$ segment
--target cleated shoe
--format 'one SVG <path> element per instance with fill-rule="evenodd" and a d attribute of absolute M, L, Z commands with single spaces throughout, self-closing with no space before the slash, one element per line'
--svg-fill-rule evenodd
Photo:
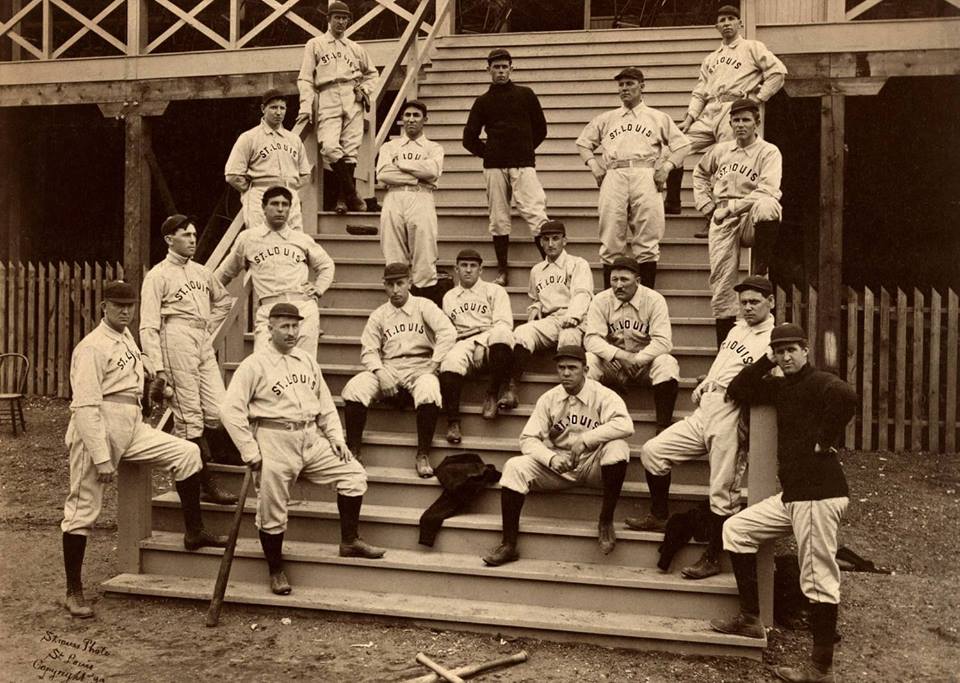
<path fill-rule="evenodd" d="M 449 421 L 445 439 L 452 444 L 460 444 L 462 440 L 461 430 L 459 421 Z"/>
<path fill-rule="evenodd" d="M 667 519 L 662 519 L 649 512 L 647 515 L 641 518 L 637 517 L 629 517 L 624 520 L 626 526 L 633 530 L 655 532 L 664 532 L 666 528 Z"/>
<path fill-rule="evenodd" d="M 228 537 L 212 534 L 204 529 L 194 534 L 185 533 L 183 541 L 186 550 L 193 551 L 203 547 L 215 547 L 226 548 L 228 541 Z"/>
<path fill-rule="evenodd" d="M 65 601 L 65 607 L 69 612 L 72 617 L 83 619 L 92 618 L 94 615 L 93 609 L 86 603 L 82 590 L 74 593 L 67 593 Z"/>
<path fill-rule="evenodd" d="M 498 414 L 498 408 L 499 408 L 497 396 L 492 393 L 488 393 L 485 397 L 482 408 L 482 416 L 484 419 L 491 420 L 496 418 Z"/>
<path fill-rule="evenodd" d="M 616 537 L 613 522 L 599 522 L 598 529 L 598 537 L 600 549 L 603 555 L 608 555 L 613 551 L 616 545 Z"/>
<path fill-rule="evenodd" d="M 292 592 L 292 588 L 284 571 L 282 569 L 270 575 L 270 588 L 273 593 L 279 595 L 287 595 Z"/>
<path fill-rule="evenodd" d="M 727 619 L 714 619 L 709 622 L 712 629 L 719 632 L 753 638 L 763 638 L 765 634 L 765 630 L 763 625 L 758 616 L 741 612 L 733 618 Z"/>
<path fill-rule="evenodd" d="M 518 560 L 519 556 L 516 546 L 508 544 L 501 544 L 491 553 L 483 557 L 482 560 L 487 566 L 498 566 Z"/>
<path fill-rule="evenodd" d="M 693 565 L 681 569 L 681 574 L 685 579 L 696 580 L 707 578 L 721 573 L 721 569 L 719 559 L 711 557 L 707 552 L 704 552 L 700 559 Z"/>
<path fill-rule="evenodd" d="M 339 548 L 339 556 L 344 557 L 374 559 L 378 559 L 384 556 L 385 549 L 370 545 L 358 537 L 349 543 L 340 543 Z"/>

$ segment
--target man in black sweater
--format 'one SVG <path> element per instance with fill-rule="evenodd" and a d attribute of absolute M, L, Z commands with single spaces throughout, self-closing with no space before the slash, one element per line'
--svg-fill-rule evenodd
<path fill-rule="evenodd" d="M 840 572 L 836 559 L 838 526 L 848 504 L 848 486 L 836 451 L 846 425 L 856 412 L 857 395 L 850 386 L 831 373 L 817 370 L 808 363 L 808 346 L 804 331 L 795 324 L 780 324 L 771 332 L 771 353 L 743 369 L 727 388 L 727 397 L 738 402 L 772 403 L 777 409 L 778 450 L 778 475 L 783 491 L 749 507 L 728 520 L 723 527 L 723 546 L 730 554 L 740 594 L 740 613 L 732 619 L 711 621 L 711 626 L 717 631 L 761 638 L 765 630 L 760 620 L 755 555 L 760 543 L 792 533 L 797 539 L 801 589 L 812 604 L 810 618 L 813 641 L 811 662 L 803 667 L 779 667 L 775 673 L 783 680 L 799 682 L 835 681 L 832 668 L 835 633 L 840 592 Z M 782 370 L 784 377 L 763 377 L 776 365 Z"/>
<path fill-rule="evenodd" d="M 498 47 L 489 53 L 487 60 L 492 83 L 488 91 L 475 100 L 464 128 L 462 142 L 467 150 L 483 160 L 484 175 L 490 219 L 489 229 L 492 234 L 499 272 L 495 282 L 503 286 L 508 285 L 508 256 L 511 227 L 511 196 L 516 202 L 518 210 L 529 226 L 535 242 L 542 255 L 538 239 L 540 225 L 547 221 L 545 194 L 535 172 L 535 150 L 545 139 L 547 131 L 546 121 L 536 94 L 529 88 L 511 82 L 512 58 L 507 50 Z M 486 141 L 479 139 L 482 130 L 486 131 Z"/>

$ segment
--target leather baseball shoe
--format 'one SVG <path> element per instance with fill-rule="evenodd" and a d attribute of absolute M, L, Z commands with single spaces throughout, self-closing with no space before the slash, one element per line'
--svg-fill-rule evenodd
<path fill-rule="evenodd" d="M 350 557 L 372 559 L 378 559 L 384 556 L 385 549 L 373 546 L 358 537 L 349 543 L 340 543 L 339 548 L 339 555 L 342 557 Z"/>
<path fill-rule="evenodd" d="M 693 565 L 681 569 L 681 574 L 685 579 L 696 580 L 707 578 L 721 573 L 721 569 L 718 558 L 713 558 L 705 551 L 700 559 Z"/>
<path fill-rule="evenodd" d="M 496 284 L 504 287 L 508 286 L 509 281 L 509 277 L 508 270 L 504 268 L 499 269 L 497 277 L 492 281 Z"/>
<path fill-rule="evenodd" d="M 491 553 L 483 557 L 482 560 L 487 566 L 499 566 L 519 559 L 519 555 L 515 545 L 507 544 L 501 544 Z"/>
<path fill-rule="evenodd" d="M 647 513 L 644 517 L 629 517 L 624 520 L 625 525 L 629 528 L 634 530 L 656 532 L 664 532 L 666 528 L 667 519 L 662 519 L 656 516 L 651 513 Z"/>
<path fill-rule="evenodd" d="M 203 547 L 215 547 L 226 548 L 228 541 L 228 536 L 214 535 L 202 528 L 198 533 L 185 533 L 183 541 L 186 550 L 193 551 Z"/>
<path fill-rule="evenodd" d="M 612 522 L 599 522 L 598 529 L 598 537 L 600 549 L 603 555 L 608 555 L 614 550 L 616 543 L 616 537 L 613 524 Z"/>
<path fill-rule="evenodd" d="M 488 393 L 485 397 L 482 408 L 482 416 L 484 419 L 491 420 L 496 418 L 498 414 L 498 399 L 494 394 Z"/>
<path fill-rule="evenodd" d="M 502 390 L 502 392 L 498 401 L 498 407 L 502 410 L 511 410 L 519 406 L 519 401 L 516 392 L 517 388 L 515 380 L 511 379 L 508 382 Z"/>
<path fill-rule="evenodd" d="M 80 592 L 68 593 L 65 600 L 65 607 L 69 612 L 72 617 L 81 619 L 92 618 L 94 614 L 93 610 L 86 602 L 81 590 Z"/>
<path fill-rule="evenodd" d="M 292 588 L 283 570 L 282 569 L 277 572 L 270 575 L 270 588 L 273 593 L 279 595 L 287 595 L 292 592 Z"/>
<path fill-rule="evenodd" d="M 429 478 L 434 476 L 434 471 L 430 463 L 428 454 L 422 453 L 417 453 L 416 458 L 416 471 L 421 478 Z"/>
<path fill-rule="evenodd" d="M 774 671 L 775 675 L 782 680 L 794 683 L 834 683 L 836 679 L 831 667 L 823 672 L 810 662 L 806 666 L 800 667 L 777 667 Z"/>
<path fill-rule="evenodd" d="M 459 421 L 449 421 L 445 439 L 452 444 L 460 444 L 462 440 L 461 430 Z"/>
<path fill-rule="evenodd" d="M 735 617 L 728 619 L 714 619 L 710 621 L 710 625 L 713 630 L 723 633 L 738 635 L 753 638 L 763 638 L 765 634 L 764 626 L 758 616 L 740 612 Z"/>

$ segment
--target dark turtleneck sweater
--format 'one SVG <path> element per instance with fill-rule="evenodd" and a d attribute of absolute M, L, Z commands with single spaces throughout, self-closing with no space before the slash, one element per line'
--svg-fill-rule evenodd
<path fill-rule="evenodd" d="M 483 168 L 518 168 L 535 166 L 535 151 L 545 138 L 547 131 L 546 121 L 537 97 L 531 89 L 509 81 L 504 84 L 492 84 L 486 93 L 476 99 L 471 109 L 463 132 L 462 145 L 474 155 L 483 158 Z M 486 130 L 486 143 L 479 138 L 482 129 Z"/>
<path fill-rule="evenodd" d="M 727 396 L 737 402 L 774 404 L 777 412 L 778 444 L 778 474 L 783 490 L 783 502 L 818 500 L 849 496 L 847 483 L 837 455 L 829 452 L 829 448 L 841 443 L 845 426 L 855 414 L 858 396 L 849 385 L 831 373 L 817 370 L 808 364 L 795 374 L 784 377 L 763 377 L 776 363 L 764 357 L 743 369 L 727 388 Z M 817 444 L 821 446 L 821 452 L 814 452 Z"/>

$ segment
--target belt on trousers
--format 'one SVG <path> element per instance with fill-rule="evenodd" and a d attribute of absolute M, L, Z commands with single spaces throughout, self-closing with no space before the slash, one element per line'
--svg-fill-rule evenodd
<path fill-rule="evenodd" d="M 633 168 L 654 168 L 655 162 L 646 160 L 632 159 L 627 160 L 616 160 L 610 161 L 607 165 L 607 169 L 626 168 L 630 167 Z"/>
<path fill-rule="evenodd" d="M 418 184 L 416 185 L 392 185 L 388 187 L 388 191 L 424 192 L 433 192 L 434 188 L 430 186 Z"/>
<path fill-rule="evenodd" d="M 164 317 L 163 321 L 165 325 L 183 325 L 202 330 L 206 330 L 207 326 L 207 322 L 203 320 L 194 318 L 175 316 Z"/>
<path fill-rule="evenodd" d="M 137 397 L 126 394 L 112 394 L 101 397 L 103 401 L 107 402 L 139 406 L 140 402 Z"/>
<path fill-rule="evenodd" d="M 314 421 L 292 421 L 268 419 L 260 419 L 255 421 L 258 428 L 278 430 L 289 431 L 300 431 L 306 429 L 311 425 L 315 424 Z"/>
<path fill-rule="evenodd" d="M 299 292 L 290 292 L 264 297 L 259 300 L 259 306 L 275 303 L 284 302 L 297 302 L 310 300 L 312 298 L 306 294 Z"/>
<path fill-rule="evenodd" d="M 280 186 L 292 189 L 297 183 L 297 181 L 276 177 L 269 177 L 265 178 L 261 177 L 251 179 L 250 183 L 250 187 L 265 187 Z"/>
<path fill-rule="evenodd" d="M 431 353 L 424 353 L 422 354 L 407 354 L 390 357 L 382 360 L 401 360 L 411 358 L 431 358 L 433 354 Z"/>

